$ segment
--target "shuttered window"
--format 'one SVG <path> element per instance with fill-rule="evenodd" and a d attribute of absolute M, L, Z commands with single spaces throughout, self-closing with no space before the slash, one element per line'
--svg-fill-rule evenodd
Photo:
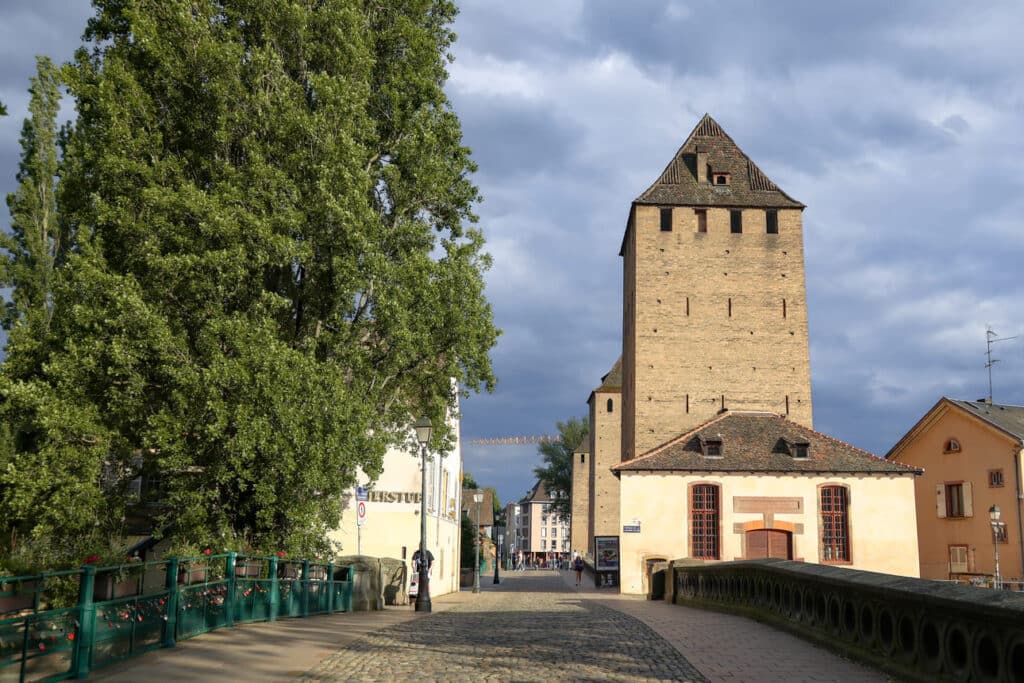
<path fill-rule="evenodd" d="M 973 488 L 971 482 L 954 482 L 936 485 L 936 508 L 937 516 L 941 518 L 960 518 L 973 517 Z"/>
<path fill-rule="evenodd" d="M 695 558 L 708 559 L 719 559 L 719 502 L 718 487 L 710 484 L 693 485 L 691 492 L 690 516 L 691 520 L 691 556 Z"/>
<path fill-rule="evenodd" d="M 823 562 L 850 562 L 850 554 L 847 488 L 840 486 L 823 486 L 820 490 L 820 505 L 822 525 L 821 553 Z"/>

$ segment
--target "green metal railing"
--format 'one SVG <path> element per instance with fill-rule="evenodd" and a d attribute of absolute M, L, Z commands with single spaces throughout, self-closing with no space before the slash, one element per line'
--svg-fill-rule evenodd
<path fill-rule="evenodd" d="M 352 610 L 352 568 L 307 561 L 285 561 L 275 557 L 247 556 L 229 553 L 104 567 L 87 566 L 80 569 L 18 577 L 0 577 L 0 682 L 51 681 L 86 677 L 91 670 L 158 648 L 175 646 L 176 641 L 235 624 Z"/>

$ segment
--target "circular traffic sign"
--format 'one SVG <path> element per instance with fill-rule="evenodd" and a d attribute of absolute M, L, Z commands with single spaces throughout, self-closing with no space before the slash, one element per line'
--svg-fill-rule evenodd
<path fill-rule="evenodd" d="M 357 523 L 361 525 L 366 522 L 366 503 L 360 500 L 357 504 Z"/>

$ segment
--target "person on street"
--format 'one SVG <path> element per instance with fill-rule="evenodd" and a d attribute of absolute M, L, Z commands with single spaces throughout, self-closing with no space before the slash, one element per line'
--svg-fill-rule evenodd
<path fill-rule="evenodd" d="M 584 563 L 582 557 L 577 556 L 573 563 L 573 568 L 576 573 L 576 585 L 578 589 L 581 585 L 582 581 L 582 575 L 584 568 Z"/>

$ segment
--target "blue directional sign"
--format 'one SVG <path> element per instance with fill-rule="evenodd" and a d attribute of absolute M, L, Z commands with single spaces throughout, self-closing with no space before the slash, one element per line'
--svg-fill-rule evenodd
<path fill-rule="evenodd" d="M 368 501 L 368 492 L 366 488 L 356 486 L 356 500 L 362 502 Z"/>

